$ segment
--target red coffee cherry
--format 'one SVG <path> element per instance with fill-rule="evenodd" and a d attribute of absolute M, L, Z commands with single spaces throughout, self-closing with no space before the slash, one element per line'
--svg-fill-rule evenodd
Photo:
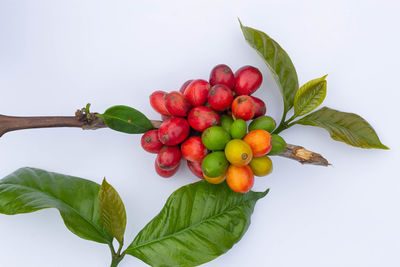
<path fill-rule="evenodd" d="M 212 69 L 209 80 L 212 87 L 213 86 L 217 84 L 222 84 L 227 86 L 228 88 L 233 89 L 235 84 L 235 79 L 234 75 L 232 71 L 228 66 L 224 64 L 221 64 L 216 66 Z"/>
<path fill-rule="evenodd" d="M 185 91 L 187 87 L 193 80 L 191 79 L 192 80 L 187 80 L 181 87 L 179 91 L 180 91 L 180 93 L 184 94 Z"/>
<path fill-rule="evenodd" d="M 150 96 L 150 103 L 154 110 L 163 115 L 170 115 L 170 114 L 166 108 L 165 104 L 165 100 L 167 93 L 163 91 L 154 91 Z"/>
<path fill-rule="evenodd" d="M 141 139 L 141 144 L 144 150 L 151 153 L 158 153 L 161 149 L 163 146 L 163 144 L 159 141 L 158 136 L 158 130 L 156 129 L 154 130 L 147 131 L 145 134 L 144 133 Z"/>
<path fill-rule="evenodd" d="M 266 105 L 264 101 L 256 97 L 252 96 L 251 97 L 255 104 L 255 113 L 253 118 L 258 118 L 256 117 L 262 116 L 266 114 Z"/>
<path fill-rule="evenodd" d="M 181 158 L 181 152 L 178 146 L 163 146 L 161 150 L 159 152 L 156 159 L 156 163 L 160 169 L 165 170 L 171 170 L 175 168 L 179 165 Z"/>
<path fill-rule="evenodd" d="M 186 140 L 181 144 L 181 150 L 183 158 L 190 161 L 201 162 L 207 154 L 208 153 L 207 149 L 202 142 L 201 137 L 196 136 L 192 136 Z"/>
<path fill-rule="evenodd" d="M 255 104 L 253 100 L 250 96 L 244 95 L 235 98 L 232 104 L 232 114 L 237 118 L 239 118 L 245 120 L 249 120 L 253 118 L 255 113 Z"/>
<path fill-rule="evenodd" d="M 190 171 L 196 176 L 201 179 L 205 179 L 204 178 L 201 167 L 201 163 L 199 162 L 195 162 L 187 161 L 187 166 L 188 166 Z"/>
<path fill-rule="evenodd" d="M 208 94 L 210 88 L 210 84 L 206 81 L 201 79 L 196 79 L 198 80 L 193 80 L 187 87 L 184 94 L 185 96 L 190 102 L 193 107 L 201 106 L 205 104 L 207 100 Z"/>
<path fill-rule="evenodd" d="M 159 167 L 156 161 L 155 164 L 155 169 L 158 175 L 165 178 L 168 178 L 172 176 L 179 170 L 180 164 L 180 162 L 175 168 L 168 170 L 164 170 Z"/>
<path fill-rule="evenodd" d="M 191 105 L 187 98 L 183 97 L 185 96 L 179 92 L 174 92 L 167 94 L 165 101 L 165 106 L 168 112 L 173 116 L 178 116 L 183 117 L 187 116 L 187 115 L 191 108 Z"/>
<path fill-rule="evenodd" d="M 192 109 L 189 113 L 188 117 L 188 121 L 191 127 L 196 130 L 201 132 L 208 128 L 212 126 L 218 125 L 220 122 L 220 118 L 219 114 L 212 109 L 208 107 L 204 106 L 200 106 Z"/>
<path fill-rule="evenodd" d="M 256 91 L 260 86 L 262 82 L 262 75 L 260 71 L 256 68 L 251 66 L 244 66 L 236 71 L 235 74 L 235 84 L 234 91 L 235 91 L 237 95 L 250 95 Z"/>
<path fill-rule="evenodd" d="M 233 99 L 233 94 L 231 89 L 230 89 L 225 85 L 221 84 L 217 84 L 212 87 L 209 92 L 208 98 L 208 102 L 211 107 L 215 110 L 219 111 L 223 111 L 227 109 L 231 106 Z"/>
<path fill-rule="evenodd" d="M 185 119 L 177 117 L 173 117 L 173 118 L 168 119 L 162 123 L 159 129 L 158 134 L 159 140 L 165 145 L 171 146 L 176 145 L 182 142 L 186 139 L 189 134 L 190 128 L 188 123 Z"/>

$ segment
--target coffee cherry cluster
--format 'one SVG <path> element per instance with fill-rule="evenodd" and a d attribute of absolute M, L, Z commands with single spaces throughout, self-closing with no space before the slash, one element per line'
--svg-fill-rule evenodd
<path fill-rule="evenodd" d="M 150 104 L 162 117 L 163 121 L 159 129 L 150 130 L 143 135 L 141 141 L 142 146 L 146 151 L 157 154 L 155 165 L 156 172 L 161 176 L 166 178 L 174 175 L 179 169 L 182 157 L 186 160 L 189 168 L 194 175 L 211 183 L 222 183 L 226 179 L 231 189 L 237 192 L 244 193 L 250 190 L 254 182 L 254 175 L 263 176 L 269 173 L 272 168 L 272 164 L 266 153 L 272 153 L 279 154 L 287 145 L 281 137 L 269 134 L 276 127 L 275 122 L 271 117 L 265 116 L 266 106 L 262 100 L 251 95 L 259 88 L 262 82 L 262 74 L 257 68 L 250 66 L 245 66 L 234 72 L 226 65 L 222 64 L 214 67 L 210 74 L 209 81 L 198 79 L 186 81 L 179 90 L 168 93 L 163 91 L 155 91 L 150 96 Z M 249 126 L 250 131 L 248 134 L 246 121 L 254 119 Z"/>

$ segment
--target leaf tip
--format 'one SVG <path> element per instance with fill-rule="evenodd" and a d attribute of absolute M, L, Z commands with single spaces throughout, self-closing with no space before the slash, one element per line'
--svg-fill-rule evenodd
<path fill-rule="evenodd" d="M 264 191 L 260 192 L 256 192 L 258 196 L 258 199 L 260 199 L 264 197 L 268 194 L 270 189 L 268 188 Z"/>
<path fill-rule="evenodd" d="M 382 144 L 377 148 L 385 150 L 389 150 L 391 149 L 387 146 L 383 144 Z"/>
<path fill-rule="evenodd" d="M 269 193 L 270 189 L 271 188 L 268 188 L 263 192 L 263 196 L 267 195 Z"/>
<path fill-rule="evenodd" d="M 239 23 L 241 27 L 243 27 L 242 23 L 239 17 L 237 18 Z"/>

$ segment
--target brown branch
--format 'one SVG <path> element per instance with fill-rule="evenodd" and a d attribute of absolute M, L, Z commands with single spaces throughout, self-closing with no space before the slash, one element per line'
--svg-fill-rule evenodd
<path fill-rule="evenodd" d="M 317 153 L 308 150 L 301 146 L 291 144 L 287 144 L 287 146 L 285 150 L 280 154 L 278 155 L 280 156 L 292 159 L 297 161 L 301 163 L 302 164 L 309 164 L 323 166 L 327 166 L 331 165 L 323 156 Z"/>
<path fill-rule="evenodd" d="M 77 127 L 86 130 L 94 130 L 107 127 L 102 119 L 96 116 L 96 113 L 86 113 L 84 109 L 76 111 L 75 116 L 49 116 L 27 117 L 19 117 L 0 115 L 0 137 L 6 133 L 11 131 L 27 129 L 40 128 L 65 127 Z M 329 162 L 320 154 L 310 151 L 300 146 L 288 144 L 286 148 L 279 156 L 280 156 L 295 160 L 303 164 L 310 164 L 324 166 L 330 166 Z M 159 128 L 162 122 L 157 120 L 150 120 L 155 128 Z"/>
<path fill-rule="evenodd" d="M 93 130 L 106 127 L 103 120 L 95 116 L 95 113 L 85 114 L 82 110 L 78 110 L 74 116 L 48 116 L 26 117 L 20 117 L 0 115 L 0 137 L 6 133 L 11 131 L 27 129 L 40 128 L 63 127 L 78 127 L 84 129 L 93 129 Z"/>
<path fill-rule="evenodd" d="M 11 131 L 28 129 L 41 128 L 68 127 L 74 127 L 81 128 L 84 130 L 94 130 L 107 127 L 103 120 L 95 115 L 98 113 L 86 113 L 82 110 L 77 110 L 74 116 L 46 116 L 24 117 L 20 117 L 0 115 L 0 137 L 6 133 Z M 159 128 L 161 121 L 151 121 L 155 128 Z"/>

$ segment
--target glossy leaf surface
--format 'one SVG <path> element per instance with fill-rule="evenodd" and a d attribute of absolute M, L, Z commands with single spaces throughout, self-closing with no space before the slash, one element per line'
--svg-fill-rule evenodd
<path fill-rule="evenodd" d="M 343 112 L 328 108 L 329 107 L 324 107 L 295 122 L 295 123 L 320 127 L 325 129 L 329 132 L 331 137 L 335 140 L 343 142 L 353 146 L 364 148 L 370 148 L 389 149 L 381 143 L 375 131 L 369 123 L 361 117 L 356 114 Z"/>
<path fill-rule="evenodd" d="M 127 250 L 128 254 L 135 256 L 152 266 L 195 266 L 209 261 L 224 253 L 240 240 L 250 224 L 250 218 L 257 200 L 265 196 L 268 192 L 250 192 L 246 194 L 239 194 L 232 191 L 225 183 L 218 185 L 209 184 L 205 180 L 179 188 L 170 196 L 161 212 L 139 233 Z"/>
<path fill-rule="evenodd" d="M 67 228 L 72 232 L 82 238 L 102 243 L 109 243 L 113 240 L 104 228 L 100 219 L 98 207 L 98 194 L 100 186 L 93 182 L 83 179 L 32 168 L 21 168 L 0 181 L 0 213 L 10 215 L 22 213 L 28 213 L 47 208 L 54 208 L 58 209 Z"/>
<path fill-rule="evenodd" d="M 121 198 L 115 189 L 109 184 L 104 179 L 99 191 L 99 196 L 98 194 L 99 202 L 99 209 L 101 221 L 102 221 L 104 226 L 111 235 L 117 239 L 120 244 L 122 244 L 124 239 L 124 235 L 126 227 L 127 219 L 125 208 Z"/>
<path fill-rule="evenodd" d="M 320 78 L 312 80 L 308 82 L 302 86 L 300 88 L 297 92 L 294 101 L 294 111 L 296 116 L 301 116 L 307 114 L 315 109 L 325 100 L 326 94 L 327 83 L 325 79 L 326 75 Z"/>
<path fill-rule="evenodd" d="M 249 27 L 244 26 L 240 23 L 241 28 L 244 36 L 249 45 L 254 48 L 264 61 L 270 70 L 282 94 L 284 102 L 284 109 L 286 113 L 293 105 L 295 95 L 299 87 L 297 74 L 294 66 L 289 56 L 282 48 L 279 44 L 263 32 Z"/>
<path fill-rule="evenodd" d="M 114 106 L 106 110 L 104 114 L 98 114 L 97 116 L 103 119 L 107 126 L 112 129 L 118 131 L 126 133 L 133 134 L 143 133 L 153 128 L 151 121 L 142 113 L 135 109 L 127 106 L 120 105 Z"/>

